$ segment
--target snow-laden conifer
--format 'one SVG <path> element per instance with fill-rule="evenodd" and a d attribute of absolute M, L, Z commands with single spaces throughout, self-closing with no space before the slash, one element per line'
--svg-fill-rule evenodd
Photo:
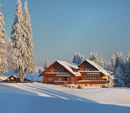
<path fill-rule="evenodd" d="M 45 69 L 47 69 L 50 65 L 48 57 L 45 61 L 44 68 Z"/>
<path fill-rule="evenodd" d="M 76 64 L 80 64 L 84 59 L 84 54 L 82 57 L 80 53 L 76 53 L 74 54 L 73 63 Z"/>
<path fill-rule="evenodd" d="M 118 53 L 116 59 L 114 70 L 115 80 L 115 86 L 119 86 L 120 87 L 125 86 L 124 81 L 123 83 L 124 75 L 124 66 L 122 53 Z"/>
<path fill-rule="evenodd" d="M 82 63 L 85 59 L 85 56 L 83 54 L 82 57 Z"/>
<path fill-rule="evenodd" d="M 77 54 L 76 51 L 74 55 L 73 62 L 72 63 L 76 64 L 77 60 Z"/>
<path fill-rule="evenodd" d="M 102 57 L 99 63 L 100 66 L 104 68 L 104 62 Z"/>
<path fill-rule="evenodd" d="M 95 58 L 94 62 L 97 64 L 99 64 L 98 54 L 96 52 L 95 54 Z"/>
<path fill-rule="evenodd" d="M 0 75 L 4 73 L 6 70 L 7 72 L 7 64 L 6 51 L 7 41 L 7 37 L 5 29 L 2 27 L 5 25 L 4 21 L 4 17 L 2 13 L 0 11 Z"/>
<path fill-rule="evenodd" d="M 76 64 L 80 64 L 82 61 L 82 57 L 80 53 L 77 53 L 77 60 Z"/>
<path fill-rule="evenodd" d="M 34 47 L 32 35 L 32 31 L 31 27 L 30 16 L 28 10 L 28 5 L 26 0 L 24 6 L 23 20 L 24 32 L 24 36 L 26 45 L 26 49 L 27 53 L 24 62 L 25 60 L 24 65 L 24 74 L 27 70 L 29 73 L 33 73 L 35 69 L 35 64 L 34 63 L 35 61 L 33 53 L 33 47 Z"/>
<path fill-rule="evenodd" d="M 24 36 L 25 36 L 24 32 L 23 19 L 22 8 L 22 4 L 20 0 L 18 0 L 16 9 L 14 22 L 11 30 L 11 37 L 13 44 L 13 48 L 16 49 L 17 53 L 16 59 L 17 57 L 17 64 L 18 64 L 15 70 L 16 73 L 19 73 L 20 82 L 23 82 L 24 80 L 23 72 L 25 68 L 23 67 L 25 66 L 24 63 L 26 59 L 26 55 L 27 53 L 26 49 L 27 49 L 25 42 L 25 38 Z"/>
<path fill-rule="evenodd" d="M 128 53 L 127 58 L 125 65 L 125 75 L 124 82 L 126 87 L 130 87 L 130 53 Z"/>
<path fill-rule="evenodd" d="M 97 64 L 99 64 L 98 54 L 96 53 L 92 53 L 91 52 L 90 57 L 89 59 L 93 61 Z"/>
<path fill-rule="evenodd" d="M 7 50 L 7 55 L 6 53 L 7 57 L 8 69 L 9 72 L 15 72 L 16 69 L 18 64 L 17 63 L 17 53 L 16 48 L 13 48 L 13 45 L 12 40 L 8 39 Z"/>
<path fill-rule="evenodd" d="M 107 63 L 106 68 L 108 70 L 112 72 L 114 72 L 115 62 L 115 55 L 113 55 L 110 61 Z"/>
<path fill-rule="evenodd" d="M 89 59 L 90 60 L 94 61 L 93 60 L 93 53 L 91 51 Z"/>

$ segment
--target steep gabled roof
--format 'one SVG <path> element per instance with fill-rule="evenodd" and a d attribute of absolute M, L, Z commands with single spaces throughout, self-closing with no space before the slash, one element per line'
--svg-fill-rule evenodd
<path fill-rule="evenodd" d="M 100 66 L 93 61 L 92 61 L 88 59 L 84 60 L 86 61 L 93 66 L 99 71 L 103 74 L 107 76 L 110 76 L 110 74 Z"/>
<path fill-rule="evenodd" d="M 74 72 L 72 69 L 72 68 L 75 69 L 79 69 L 77 65 L 71 64 L 67 62 L 63 61 L 58 61 L 60 60 L 56 61 L 61 65 L 71 73 L 75 76 L 80 76 L 82 75 L 78 72 Z"/>
<path fill-rule="evenodd" d="M 77 65 L 73 64 L 71 64 L 65 61 L 61 61 L 57 60 L 58 61 L 55 61 L 52 65 L 56 62 L 60 64 L 61 65 L 72 74 L 75 76 L 81 76 L 80 72 L 75 72 L 71 69 L 79 69 L 79 67 Z M 106 76 L 110 76 L 110 74 L 105 70 L 101 67 L 95 63 L 95 62 L 88 59 L 87 58 L 84 62 L 86 61 L 87 62 L 91 65 L 93 66 L 99 71 Z M 41 75 L 42 74 L 38 75 L 41 76 Z M 81 65 L 83 62 L 80 64 Z M 44 71 L 45 71 L 45 70 L 44 69 Z"/>

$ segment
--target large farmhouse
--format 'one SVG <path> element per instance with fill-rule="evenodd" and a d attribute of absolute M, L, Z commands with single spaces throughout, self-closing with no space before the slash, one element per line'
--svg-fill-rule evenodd
<path fill-rule="evenodd" d="M 69 64 L 68 62 L 62 61 L 56 61 L 51 65 L 44 71 L 38 76 L 44 76 L 44 78 L 43 83 L 48 84 L 62 85 L 66 85 L 68 87 L 75 87 L 82 88 L 86 86 L 87 87 L 109 87 L 113 86 L 113 76 L 108 72 L 101 67 L 96 64 L 96 63 L 92 61 L 87 59 L 79 65 L 78 66 L 73 64 Z"/>

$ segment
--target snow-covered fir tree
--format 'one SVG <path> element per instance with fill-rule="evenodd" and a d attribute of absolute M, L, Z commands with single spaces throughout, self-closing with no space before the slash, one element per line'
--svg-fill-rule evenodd
<path fill-rule="evenodd" d="M 7 72 L 7 64 L 6 51 L 7 41 L 7 37 L 5 29 L 2 27 L 5 25 L 4 21 L 4 17 L 2 13 L 0 11 L 0 75 L 2 75 L 6 70 Z"/>
<path fill-rule="evenodd" d="M 75 64 L 79 64 L 83 62 L 84 60 L 84 55 L 79 54 L 81 53 L 76 53 L 74 54 L 73 63 Z"/>
<path fill-rule="evenodd" d="M 97 64 L 99 64 L 98 54 L 96 52 L 95 54 L 95 58 L 94 62 Z"/>
<path fill-rule="evenodd" d="M 91 51 L 89 59 L 90 60 L 94 61 L 93 60 L 93 53 Z"/>
<path fill-rule="evenodd" d="M 110 61 L 107 63 L 106 68 L 108 70 L 112 72 L 114 72 L 115 62 L 115 55 L 113 55 Z"/>
<path fill-rule="evenodd" d="M 82 57 L 80 53 L 77 53 L 77 60 L 76 64 L 80 64 L 82 61 Z"/>
<path fill-rule="evenodd" d="M 100 66 L 104 68 L 104 62 L 102 57 L 99 63 Z"/>
<path fill-rule="evenodd" d="M 93 61 L 97 64 L 99 64 L 98 54 L 96 53 L 92 53 L 91 52 L 90 57 L 89 59 Z"/>
<path fill-rule="evenodd" d="M 24 65 L 24 73 L 26 73 L 26 71 L 30 73 L 33 73 L 35 70 L 35 64 L 34 63 L 35 61 L 33 53 L 33 47 L 34 47 L 32 35 L 32 31 L 31 27 L 30 16 L 28 12 L 28 5 L 26 0 L 24 6 L 23 20 L 24 32 L 25 32 L 24 35 L 26 45 L 26 49 L 27 53 L 24 62 L 25 60 Z"/>
<path fill-rule="evenodd" d="M 126 87 L 130 87 L 130 53 L 128 53 L 127 58 L 125 65 L 125 75 L 124 82 Z"/>
<path fill-rule="evenodd" d="M 118 53 L 116 59 L 114 70 L 115 80 L 115 86 L 119 86 L 120 87 L 125 86 L 124 81 L 123 83 L 124 75 L 124 65 L 123 60 L 122 56 L 123 58 L 122 53 Z"/>
<path fill-rule="evenodd" d="M 85 56 L 83 54 L 81 60 L 82 58 L 82 62 L 85 60 Z"/>
<path fill-rule="evenodd" d="M 24 72 L 25 67 L 24 69 L 25 64 L 23 63 L 25 63 L 27 51 L 25 50 L 27 49 L 25 41 L 25 37 L 23 36 L 25 36 L 24 32 L 25 34 L 23 23 L 22 7 L 22 4 L 20 0 L 18 0 L 16 9 L 14 22 L 11 30 L 11 37 L 13 44 L 13 48 L 16 49 L 17 53 L 16 59 L 17 57 L 17 63 L 15 64 L 18 64 L 15 70 L 15 73 L 19 73 L 19 78 L 21 83 L 22 82 L 24 81 L 24 75 L 25 77 Z"/>
<path fill-rule="evenodd" d="M 50 65 L 48 57 L 45 61 L 44 68 L 45 69 L 47 69 Z"/>
<path fill-rule="evenodd" d="M 44 71 L 40 69 L 39 68 L 38 73 L 42 73 Z"/>
<path fill-rule="evenodd" d="M 17 57 L 17 52 L 15 48 L 13 48 L 13 45 L 12 40 L 8 39 L 7 50 L 7 55 L 6 53 L 7 57 L 8 69 L 9 72 L 14 72 L 17 67 L 18 63 L 17 65 L 17 59 L 16 55 Z"/>
<path fill-rule="evenodd" d="M 72 63 L 76 64 L 77 60 L 77 53 L 75 53 L 74 56 Z"/>

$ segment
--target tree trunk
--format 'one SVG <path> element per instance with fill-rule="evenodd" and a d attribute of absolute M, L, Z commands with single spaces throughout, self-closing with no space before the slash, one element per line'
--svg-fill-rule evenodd
<path fill-rule="evenodd" d="M 25 74 L 23 70 L 22 72 L 22 77 L 24 83 Z"/>
<path fill-rule="evenodd" d="M 23 73 L 21 73 L 21 67 L 19 65 L 19 80 L 22 84 L 24 81 Z"/>

